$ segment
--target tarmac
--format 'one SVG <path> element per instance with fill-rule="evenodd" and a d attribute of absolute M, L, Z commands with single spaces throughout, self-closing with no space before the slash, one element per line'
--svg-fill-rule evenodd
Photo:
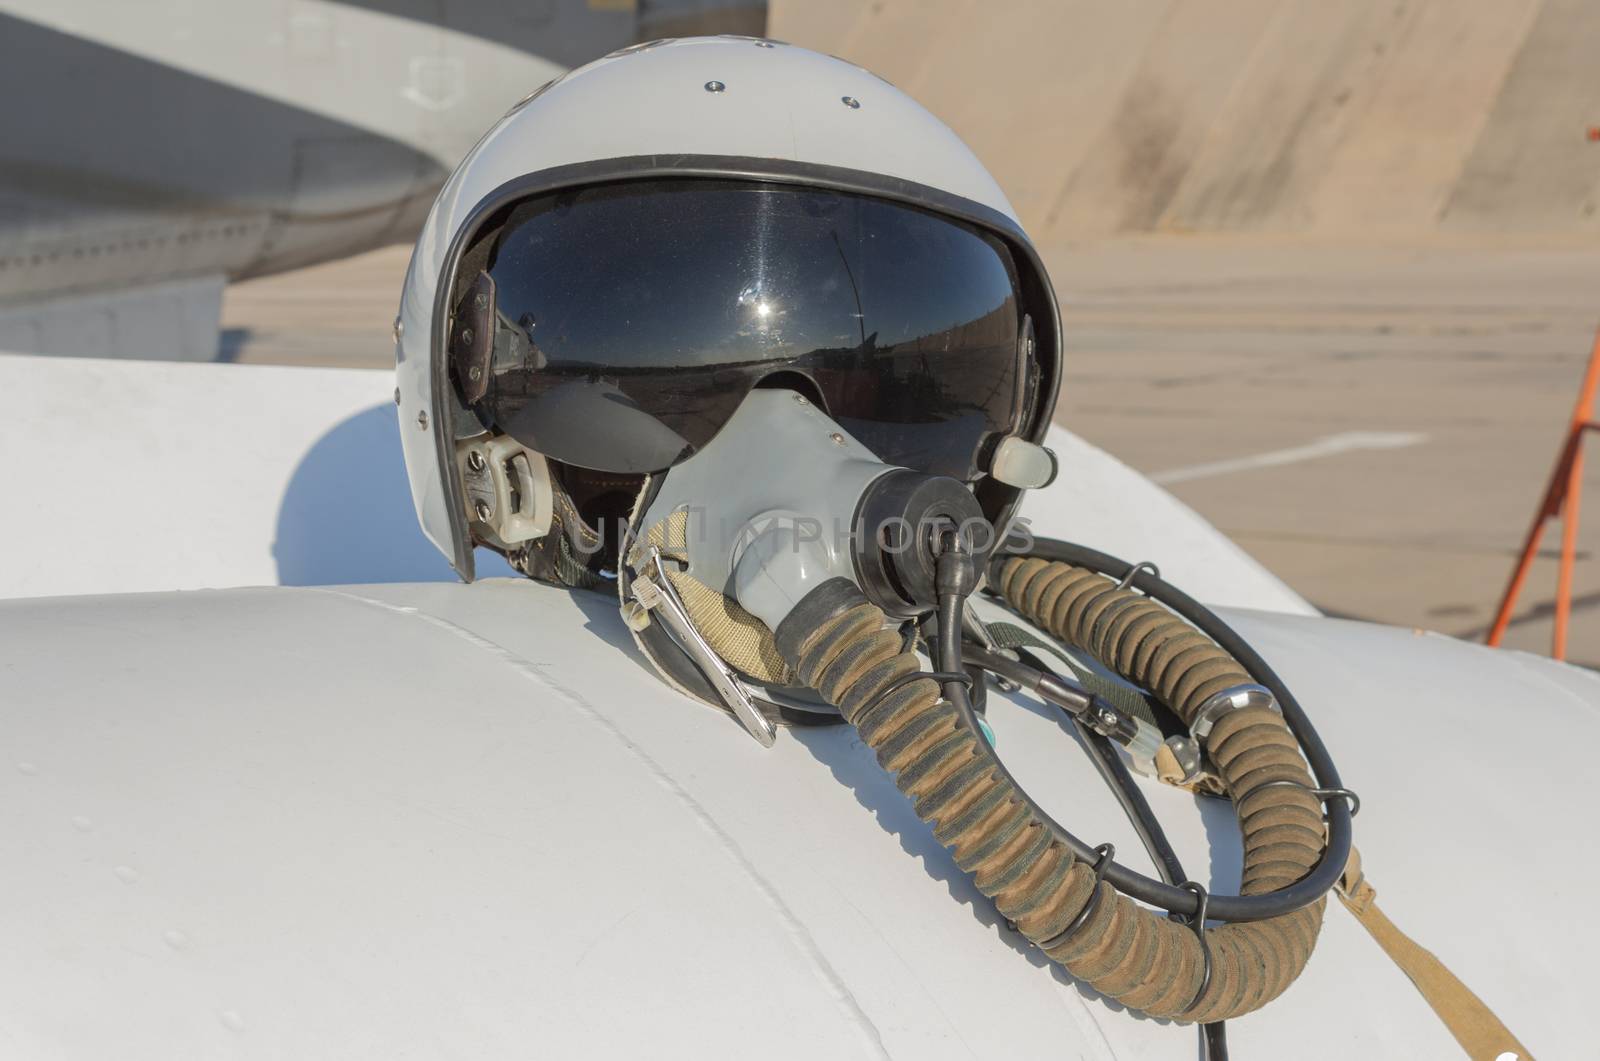
<path fill-rule="evenodd" d="M 1481 640 L 1488 626 L 1556 457 L 1600 318 L 1600 248 L 1505 245 L 1474 238 L 1359 247 L 1281 238 L 1142 236 L 1056 245 L 1046 253 L 1067 323 L 1066 367 L 1057 420 L 1164 485 L 1326 613 Z M 391 324 L 410 249 L 395 246 L 340 262 L 234 285 L 224 297 L 222 355 L 239 362 L 391 367 Z M 1600 666 L 1600 441 L 1595 439 L 1584 481 L 1592 515 L 1579 534 L 1568 659 Z M 1507 637 L 1507 646 L 1548 653 L 1560 525 L 1551 525 Z"/>

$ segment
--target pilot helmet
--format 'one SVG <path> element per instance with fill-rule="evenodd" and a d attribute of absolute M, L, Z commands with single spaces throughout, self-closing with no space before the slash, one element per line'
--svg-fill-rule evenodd
<path fill-rule="evenodd" d="M 611 55 L 552 82 L 512 109 L 467 156 L 442 189 L 412 257 L 397 327 L 400 419 L 410 482 L 424 531 L 470 582 L 478 546 L 498 551 L 528 576 L 573 587 L 612 584 L 634 641 L 672 687 L 728 712 L 761 744 L 773 746 L 778 724 L 847 722 L 1018 931 L 1091 987 L 1157 1017 L 1212 1023 L 1256 1009 L 1285 990 L 1311 955 L 1325 895 L 1351 854 L 1348 811 L 1318 798 L 1345 790 L 1308 721 L 1265 665 L 1219 620 L 1145 570 L 1065 542 L 1004 540 L 1023 493 L 1054 478 L 1055 460 L 1043 446 L 1060 377 L 1060 321 L 1045 269 L 994 180 L 948 128 L 888 83 L 843 61 L 774 42 L 729 37 L 655 42 Z M 1215 764 L 1218 787 L 1240 797 L 1244 880 L 1283 890 L 1211 901 L 1202 887 L 1145 877 L 1069 833 L 1014 783 L 982 725 L 983 670 L 1008 674 L 1149 769 L 1189 725 L 1195 762 Z M 1087 666 L 1071 684 L 1023 652 L 1008 657 L 973 600 L 980 591 L 1132 685 L 1103 685 Z M 1121 759 L 1107 745 L 1095 754 L 1122 792 Z M 1183 914 L 1193 932 L 1127 897 Z M 1011 646 L 1051 644 L 1013 626 Z M 1146 837 L 1160 831 L 1129 799 Z M 1317 761 L 1317 789 L 1296 744 Z M 1208 913 L 1242 922 L 1207 930 Z"/>
<path fill-rule="evenodd" d="M 475 577 L 474 548 L 489 547 L 535 578 L 580 586 L 615 577 L 642 486 L 705 450 L 754 391 L 781 387 L 814 406 L 881 462 L 966 483 L 990 523 L 1003 528 L 1023 491 L 1054 474 L 1039 460 L 1059 381 L 1060 325 L 1046 270 L 996 182 L 949 128 L 889 83 L 845 61 L 769 40 L 720 37 L 657 41 L 616 52 L 548 83 L 512 108 L 471 150 L 442 188 L 414 250 L 396 323 L 399 414 L 410 485 L 423 530 L 466 581 Z"/>

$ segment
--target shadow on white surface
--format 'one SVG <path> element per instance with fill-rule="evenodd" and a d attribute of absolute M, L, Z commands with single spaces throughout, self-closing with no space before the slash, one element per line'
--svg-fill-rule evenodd
<path fill-rule="evenodd" d="M 401 450 L 394 406 L 376 405 L 339 422 L 313 444 L 294 469 L 279 506 L 272 552 L 280 584 L 294 586 L 398 582 L 455 581 L 457 576 L 443 557 L 423 535 L 414 511 Z M 479 578 L 515 575 L 498 554 L 478 550 Z"/>

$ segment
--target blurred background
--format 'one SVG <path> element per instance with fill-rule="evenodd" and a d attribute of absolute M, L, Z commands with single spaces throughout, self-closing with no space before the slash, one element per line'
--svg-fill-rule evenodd
<path fill-rule="evenodd" d="M 448 170 L 503 110 L 565 69 L 640 40 L 708 32 L 766 36 L 836 54 L 880 73 L 947 121 L 993 170 L 1050 264 L 1069 330 L 1060 422 L 1167 487 L 1325 612 L 1483 639 L 1564 438 L 1600 318 L 1600 11 L 1591 0 L 770 0 L 253 0 L 237 3 L 0 0 L 0 85 L 8 102 L 0 146 L 0 350 L 369 368 L 391 365 L 390 326 L 416 226 Z M 1582 477 L 1596 515 L 1578 535 L 1568 658 L 1600 668 L 1600 455 Z M 1559 528 L 1550 530 L 1505 642 L 1544 653 L 1550 646 Z"/>

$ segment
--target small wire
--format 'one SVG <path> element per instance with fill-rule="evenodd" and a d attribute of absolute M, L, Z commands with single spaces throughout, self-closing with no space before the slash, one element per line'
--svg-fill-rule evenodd
<path fill-rule="evenodd" d="M 1341 798 L 1349 801 L 1351 819 L 1358 815 L 1361 807 L 1361 801 L 1358 794 L 1347 788 L 1322 788 L 1308 786 L 1299 781 L 1288 779 L 1283 779 L 1264 782 L 1252 787 L 1244 796 L 1269 788 L 1287 786 L 1302 789 L 1323 802 Z"/>
<path fill-rule="evenodd" d="M 1197 896 L 1198 910 L 1193 916 L 1187 919 L 1187 924 L 1196 932 L 1203 959 L 1203 971 L 1200 984 L 1194 996 L 1182 1012 L 1186 1015 L 1198 1005 L 1211 983 L 1213 968 L 1212 955 L 1206 935 L 1205 925 L 1209 895 L 1204 886 L 1192 880 L 1183 883 L 1179 886 L 1192 892 Z"/>
<path fill-rule="evenodd" d="M 1094 865 L 1094 872 L 1089 896 L 1078 913 L 1064 929 L 1055 935 L 1037 944 L 1040 949 L 1047 952 L 1072 938 L 1074 934 L 1090 921 L 1101 904 L 1103 892 L 1100 886 L 1104 879 L 1105 871 L 1115 858 L 1115 846 L 1110 843 L 1104 843 L 1095 848 L 1099 856 Z"/>
<path fill-rule="evenodd" d="M 967 672 L 913 671 L 902 675 L 887 684 L 853 715 L 858 724 L 889 697 L 893 693 L 917 681 L 928 679 L 938 682 L 942 688 L 948 688 L 951 683 L 959 683 L 965 686 L 971 686 L 975 680 Z"/>

